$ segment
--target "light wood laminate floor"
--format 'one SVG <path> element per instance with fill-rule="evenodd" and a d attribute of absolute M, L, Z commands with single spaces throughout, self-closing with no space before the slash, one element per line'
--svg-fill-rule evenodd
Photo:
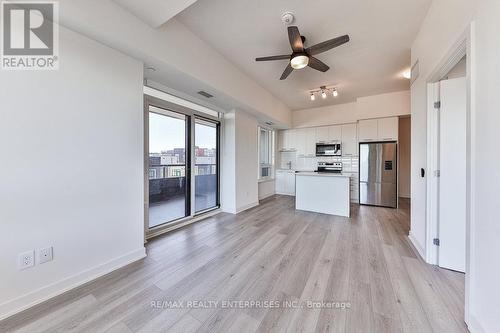
<path fill-rule="evenodd" d="M 273 196 L 254 208 L 237 215 L 223 213 L 149 241 L 147 245 L 148 257 L 1 322 L 0 332 L 267 332 L 289 331 L 318 332 L 463 332 L 467 330 L 463 321 L 464 275 L 425 264 L 417 255 L 407 239 L 409 224 L 409 203 L 403 200 L 399 210 L 353 205 L 350 219 L 294 210 L 293 197 Z M 256 305 L 225 308 L 221 302 L 226 300 L 271 301 L 271 307 Z M 197 308 L 186 302 L 195 300 L 220 301 L 216 307 Z M 340 304 L 324 302 L 323 307 L 311 309 L 306 307 L 307 301 L 344 302 Z M 151 305 L 153 301 L 182 301 L 161 309 Z M 327 308 L 327 304 L 337 306 L 344 304 L 346 308 Z"/>

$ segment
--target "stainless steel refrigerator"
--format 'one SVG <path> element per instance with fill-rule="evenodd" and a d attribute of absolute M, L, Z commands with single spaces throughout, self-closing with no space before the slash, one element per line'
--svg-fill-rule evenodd
<path fill-rule="evenodd" d="M 397 172 L 397 142 L 384 142 L 382 143 L 360 143 L 359 193 L 360 195 L 360 204 L 388 207 L 396 208 L 398 203 Z"/>

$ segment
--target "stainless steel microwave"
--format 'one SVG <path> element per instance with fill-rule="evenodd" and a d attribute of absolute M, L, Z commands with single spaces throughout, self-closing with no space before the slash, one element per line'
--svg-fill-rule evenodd
<path fill-rule="evenodd" d="M 341 142 L 329 142 L 327 143 L 317 143 L 316 146 L 316 156 L 342 156 L 342 149 Z"/>

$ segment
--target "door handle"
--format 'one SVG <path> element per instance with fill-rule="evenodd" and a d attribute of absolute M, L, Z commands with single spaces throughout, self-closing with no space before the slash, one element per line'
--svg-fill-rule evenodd
<path fill-rule="evenodd" d="M 421 173 L 421 177 L 424 178 L 425 176 L 425 169 L 423 168 L 421 168 L 420 173 Z"/>

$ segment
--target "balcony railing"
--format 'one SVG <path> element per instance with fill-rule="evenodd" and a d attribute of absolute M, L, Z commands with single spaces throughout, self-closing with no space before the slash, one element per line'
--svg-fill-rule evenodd
<path fill-rule="evenodd" d="M 185 177 L 185 171 L 186 167 L 185 164 L 167 164 L 169 165 L 149 166 L 149 180 L 171 178 L 178 178 Z M 217 164 L 195 164 L 195 176 L 204 175 L 215 175 L 217 171 Z"/>

